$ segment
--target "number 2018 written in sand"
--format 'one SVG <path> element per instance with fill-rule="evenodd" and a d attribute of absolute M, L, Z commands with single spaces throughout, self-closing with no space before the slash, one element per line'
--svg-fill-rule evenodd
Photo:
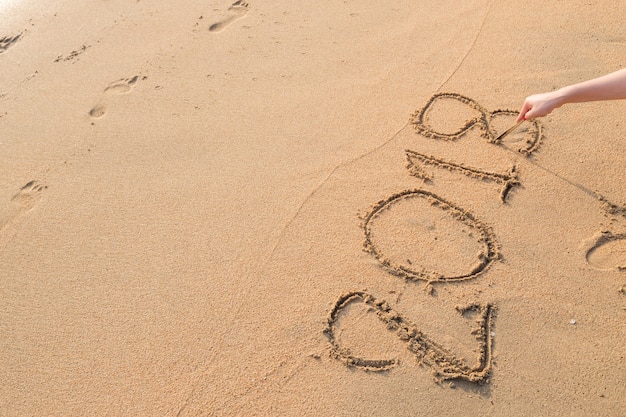
<path fill-rule="evenodd" d="M 398 192 L 376 203 L 363 219 L 364 250 L 370 253 L 386 272 L 410 281 L 425 281 L 432 291 L 432 284 L 473 279 L 487 271 L 492 263 L 499 258 L 499 245 L 491 228 L 469 211 L 430 191 L 417 188 Z M 341 295 L 328 315 L 325 333 L 330 343 L 332 356 L 349 366 L 371 371 L 387 371 L 398 364 L 397 359 L 370 359 L 357 356 L 339 342 L 340 325 L 339 320 L 350 305 L 361 304 L 373 311 L 384 325 L 401 340 L 406 342 L 408 350 L 414 354 L 419 362 L 429 366 L 437 380 L 462 380 L 474 383 L 486 383 L 491 373 L 493 333 L 491 329 L 495 307 L 490 304 L 475 304 L 456 308 L 462 316 L 475 315 L 478 326 L 473 332 L 479 345 L 478 356 L 474 365 L 470 365 L 420 330 L 417 326 L 389 305 L 389 303 L 363 291 L 356 291 Z M 417 132 L 424 137 L 454 142 L 475 127 L 479 128 L 482 136 L 490 143 L 499 144 L 491 121 L 500 116 L 516 116 L 516 112 L 509 110 L 488 111 L 472 99 L 453 93 L 441 93 L 433 96 L 422 109 L 413 114 L 410 120 Z M 443 169 L 483 181 L 494 182 L 500 186 L 500 200 L 505 204 L 510 191 L 519 184 L 515 165 L 506 172 L 493 172 L 411 150 L 405 150 L 409 174 L 428 182 L 433 176 L 426 171 L 426 167 Z M 409 216 L 416 211 L 448 224 L 450 232 L 442 236 L 428 235 L 429 228 L 421 225 L 400 250 L 394 236 L 388 236 L 397 217 Z M 429 124 L 431 111 L 439 105 L 446 103 L 464 107 L 475 115 L 452 133 L 441 132 Z M 456 252 L 457 263 L 444 267 L 435 262 L 443 256 L 445 242 L 451 240 L 464 246 L 475 245 L 476 249 L 471 256 L 461 256 Z M 526 157 L 537 149 L 542 139 L 542 127 L 538 121 L 531 121 L 526 133 L 527 140 L 518 151 Z M 427 249 L 431 252 L 419 255 Z M 395 230 L 396 234 L 407 232 Z"/>

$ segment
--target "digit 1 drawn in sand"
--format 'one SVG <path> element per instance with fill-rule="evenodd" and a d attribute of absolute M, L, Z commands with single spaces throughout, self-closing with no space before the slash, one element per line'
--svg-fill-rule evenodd
<path fill-rule="evenodd" d="M 482 131 L 481 136 L 488 140 L 490 143 L 501 144 L 497 142 L 498 133 L 493 127 L 493 119 L 499 116 L 515 116 L 519 113 L 511 110 L 496 110 L 492 112 L 488 112 L 485 108 L 472 99 L 456 93 L 437 93 L 431 97 L 423 108 L 417 111 L 411 116 L 410 121 L 418 132 L 422 135 L 426 137 L 445 140 L 456 140 L 462 137 L 471 129 L 476 125 Z M 468 119 L 460 127 L 450 132 L 443 132 L 432 126 L 430 120 L 433 116 L 431 113 L 436 110 L 437 106 L 442 106 L 446 101 L 450 101 L 467 106 L 468 110 L 476 115 Z M 519 152 L 527 156 L 531 154 L 538 148 L 542 138 L 542 127 L 540 122 L 535 119 L 526 121 L 528 126 L 526 134 L 529 135 L 525 145 L 518 149 Z M 445 114 L 441 119 L 449 118 L 449 114 Z"/>
<path fill-rule="evenodd" d="M 14 36 L 7 36 L 0 38 L 0 53 L 3 53 L 20 39 L 22 35 L 22 33 L 19 34 Z"/>
<path fill-rule="evenodd" d="M 244 16 L 248 11 L 248 4 L 242 0 L 237 0 L 228 8 L 229 16 L 224 19 L 213 24 L 209 27 L 209 31 L 217 33 L 222 31 L 230 24 Z"/>
<path fill-rule="evenodd" d="M 476 179 L 493 181 L 502 185 L 500 196 L 501 201 L 504 203 L 509 192 L 513 187 L 520 184 L 517 178 L 516 166 L 513 166 L 506 174 L 493 173 L 447 161 L 437 157 L 427 155 L 414 151 L 406 150 L 407 162 L 407 168 L 413 176 L 426 180 L 432 180 L 433 176 L 425 171 L 419 164 L 419 163 L 453 171 L 457 171 L 463 174 Z"/>
<path fill-rule="evenodd" d="M 337 338 L 338 320 L 342 312 L 350 303 L 364 303 L 375 310 L 379 319 L 402 340 L 408 343 L 407 347 L 416 357 L 419 363 L 424 363 L 432 368 L 435 379 L 439 381 L 452 380 L 463 380 L 476 383 L 482 383 L 487 382 L 491 370 L 492 356 L 492 331 L 494 308 L 491 304 L 486 305 L 474 304 L 456 309 L 463 315 L 472 312 L 478 313 L 477 323 L 478 327 L 472 332 L 480 343 L 475 366 L 470 366 L 459 359 L 451 352 L 420 331 L 417 326 L 392 309 L 386 301 L 377 299 L 368 293 L 357 291 L 342 295 L 336 302 L 327 319 L 327 327 L 323 330 L 329 340 L 331 347 L 331 355 L 335 358 L 344 362 L 347 366 L 360 368 L 367 371 L 386 371 L 398 365 L 398 359 L 366 359 L 353 356 L 348 348 L 341 347 Z"/>
<path fill-rule="evenodd" d="M 133 76 L 133 77 L 116 81 L 110 84 L 104 89 L 103 93 L 103 97 L 97 105 L 90 110 L 89 115 L 93 118 L 99 118 L 103 117 L 106 113 L 106 98 L 117 95 L 128 93 L 132 90 L 132 86 L 138 81 L 139 77 L 138 75 Z M 141 78 L 146 80 L 146 77 Z"/>
<path fill-rule="evenodd" d="M 26 213 L 32 209 L 40 198 L 43 190 L 47 189 L 47 186 L 35 181 L 30 181 L 19 190 L 11 199 L 10 205 L 0 213 L 0 247 L 2 247 L 4 242 L 12 237 L 9 229 Z"/>
<path fill-rule="evenodd" d="M 471 279 L 486 271 L 493 261 L 499 258 L 499 246 L 491 229 L 475 218 L 473 214 L 426 190 L 414 189 L 400 192 L 378 202 L 364 218 L 362 226 L 365 234 L 364 250 L 372 254 L 389 273 L 410 280 L 421 280 L 429 282 L 461 281 Z M 445 270 L 441 270 L 441 259 L 445 259 Z"/>

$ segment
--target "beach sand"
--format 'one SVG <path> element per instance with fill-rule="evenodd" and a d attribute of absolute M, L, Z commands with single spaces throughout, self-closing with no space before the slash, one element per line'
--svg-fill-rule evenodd
<path fill-rule="evenodd" d="M 0 394 L 0 416 L 159 416 L 618 416 L 626 414 L 626 280 L 625 101 L 569 105 L 536 122 L 527 122 L 498 144 L 493 139 L 512 124 L 524 97 L 621 69 L 626 52 L 625 3 L 618 1 L 395 1 L 320 1 L 307 4 L 283 1 L 230 1 L 26 0 L 6 5 L 0 35 Z"/>

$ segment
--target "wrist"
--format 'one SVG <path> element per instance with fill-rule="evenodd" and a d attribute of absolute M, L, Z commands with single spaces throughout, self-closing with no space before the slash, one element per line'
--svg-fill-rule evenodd
<path fill-rule="evenodd" d="M 552 92 L 549 99 L 552 104 L 554 108 L 558 108 L 565 104 L 569 102 L 571 98 L 573 93 L 571 90 L 570 86 L 564 87 Z"/>

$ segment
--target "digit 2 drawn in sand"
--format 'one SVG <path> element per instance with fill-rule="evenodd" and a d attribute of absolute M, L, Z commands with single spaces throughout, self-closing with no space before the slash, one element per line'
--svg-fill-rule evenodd
<path fill-rule="evenodd" d="M 494 306 L 475 304 L 456 309 L 463 315 L 473 311 L 478 314 L 477 322 L 479 327 L 472 331 L 479 343 L 478 355 L 475 366 L 470 366 L 458 359 L 448 350 L 419 330 L 417 326 L 392 309 L 387 302 L 377 299 L 365 292 L 350 292 L 339 297 L 327 319 L 327 326 L 324 332 L 331 343 L 331 355 L 344 362 L 347 366 L 360 368 L 367 371 L 384 371 L 390 369 L 398 364 L 398 359 L 364 359 L 352 355 L 349 349 L 341 347 L 337 338 L 337 323 L 342 311 L 350 304 L 359 302 L 364 303 L 375 310 L 379 319 L 402 340 L 408 343 L 407 348 L 417 357 L 418 361 L 431 367 L 435 378 L 439 381 L 452 380 L 463 380 L 471 382 L 482 383 L 487 381 L 490 373 L 492 358 L 492 325 Z"/>
<path fill-rule="evenodd" d="M 491 263 L 499 257 L 498 245 L 490 228 L 477 220 L 473 214 L 428 191 L 417 189 L 400 192 L 378 202 L 364 218 L 363 225 L 365 236 L 364 249 L 373 255 L 387 271 L 394 275 L 411 280 L 421 280 L 429 282 L 458 281 L 474 278 L 488 268 Z M 426 213 L 429 218 L 438 217 L 440 223 L 447 221 L 453 227 L 446 227 L 444 232 L 440 232 L 436 224 L 415 219 L 413 213 Z M 395 240 L 385 238 L 390 235 L 406 234 L 407 229 L 415 233 L 399 246 Z M 438 260 L 444 258 L 452 264 L 446 271 L 436 270 Z M 448 254 L 450 241 L 456 242 L 460 250 Z M 390 225 L 398 225 L 399 230 L 391 230 L 398 233 L 389 233 Z M 398 215 L 409 221 L 398 223 L 397 219 Z M 449 232 L 456 229 L 456 234 Z"/>

